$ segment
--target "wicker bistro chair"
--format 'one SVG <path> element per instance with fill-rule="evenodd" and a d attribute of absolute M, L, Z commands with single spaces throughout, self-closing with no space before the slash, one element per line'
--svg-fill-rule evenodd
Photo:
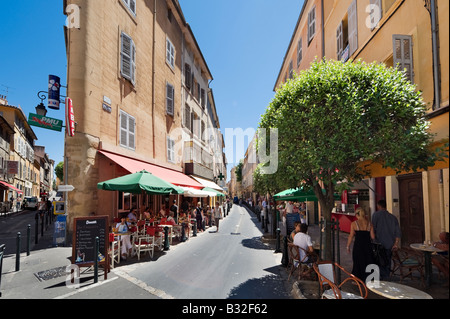
<path fill-rule="evenodd" d="M 312 267 L 312 263 L 317 262 L 318 258 L 317 254 L 314 252 L 309 252 L 302 248 L 292 243 L 288 243 L 288 247 L 289 265 L 288 263 L 289 274 L 288 281 L 290 278 L 297 270 L 298 274 L 298 280 L 303 279 L 310 276 L 313 271 Z M 305 254 L 302 260 L 300 260 L 300 250 L 303 250 Z"/>
<path fill-rule="evenodd" d="M 392 262 L 393 262 L 390 276 L 399 275 L 401 283 L 404 279 L 409 277 L 412 281 L 414 271 L 417 271 L 419 275 L 421 280 L 422 286 L 425 286 L 424 277 L 424 261 L 423 254 L 418 253 L 412 250 L 404 248 L 402 248 L 392 252 Z"/>
<path fill-rule="evenodd" d="M 338 264 L 330 261 L 322 261 L 313 264 L 313 270 L 317 273 L 320 289 L 322 299 L 367 299 L 368 291 L 366 286 L 363 281 L 351 274 Z M 358 295 L 354 293 L 341 290 L 342 286 L 349 282 L 354 282 L 359 291 Z M 336 267 L 340 269 L 343 273 L 347 275 L 347 278 L 345 279 L 339 284 L 336 283 L 335 269 Z"/>

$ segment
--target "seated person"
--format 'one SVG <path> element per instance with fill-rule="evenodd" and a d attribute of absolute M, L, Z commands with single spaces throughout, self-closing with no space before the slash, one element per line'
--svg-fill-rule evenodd
<path fill-rule="evenodd" d="M 311 241 L 311 237 L 307 234 L 308 225 L 303 223 L 300 226 L 300 230 L 294 237 L 294 242 L 293 240 L 294 245 L 295 245 L 301 248 L 299 248 L 300 257 L 300 261 L 303 263 L 308 263 L 313 262 L 310 258 L 310 257 L 306 255 L 306 252 L 310 253 L 314 253 L 313 246 Z"/>
<path fill-rule="evenodd" d="M 121 245 L 122 247 L 121 251 L 122 259 L 125 260 L 129 254 L 131 254 L 132 247 L 130 235 L 120 235 L 120 239 L 122 243 Z M 130 226 L 130 224 L 126 221 L 125 217 L 122 217 L 120 223 L 117 223 L 116 228 L 118 233 L 125 233 L 129 232 Z"/>
<path fill-rule="evenodd" d="M 176 225 L 176 222 L 174 218 L 174 212 L 172 211 L 169 212 L 169 217 L 167 219 L 166 224 L 174 226 Z"/>
<path fill-rule="evenodd" d="M 439 236 L 440 240 L 440 241 L 434 243 L 433 246 L 444 251 L 436 254 L 433 254 L 431 260 L 433 265 L 448 278 L 449 278 L 449 261 L 448 257 L 449 245 L 449 233 L 447 232 L 441 232 Z"/>
<path fill-rule="evenodd" d="M 153 217 L 151 217 L 150 208 L 148 207 L 146 207 L 143 213 L 143 219 L 148 220 L 149 220 Z"/>
<path fill-rule="evenodd" d="M 300 221 L 296 221 L 295 223 L 294 221 L 294 229 L 289 236 L 288 239 L 289 242 L 293 242 L 294 240 L 295 235 L 300 232 L 301 221 L 300 223 Z"/>
<path fill-rule="evenodd" d="M 130 223 L 131 222 L 137 222 L 137 217 L 136 212 L 137 214 L 137 210 L 136 208 L 132 208 L 130 211 L 130 212 L 127 217 Z"/>

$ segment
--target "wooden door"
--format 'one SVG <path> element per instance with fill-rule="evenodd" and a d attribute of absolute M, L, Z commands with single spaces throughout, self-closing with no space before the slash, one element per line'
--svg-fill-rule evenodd
<path fill-rule="evenodd" d="M 402 246 L 408 246 L 412 243 L 423 243 L 425 237 L 424 216 L 422 181 L 422 174 L 413 174 L 398 177 L 399 187 L 400 224 L 402 233 Z"/>

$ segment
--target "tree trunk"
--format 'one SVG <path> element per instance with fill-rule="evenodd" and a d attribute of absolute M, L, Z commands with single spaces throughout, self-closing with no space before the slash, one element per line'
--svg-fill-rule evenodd
<path fill-rule="evenodd" d="M 321 253 L 323 260 L 332 260 L 332 241 L 331 222 L 332 212 L 334 205 L 334 185 L 331 183 L 325 186 L 325 193 L 323 193 L 320 185 L 316 185 L 314 188 L 314 192 L 319 200 L 320 205 L 325 224 L 323 226 L 324 232 L 321 233 L 322 237 L 322 242 Z"/>

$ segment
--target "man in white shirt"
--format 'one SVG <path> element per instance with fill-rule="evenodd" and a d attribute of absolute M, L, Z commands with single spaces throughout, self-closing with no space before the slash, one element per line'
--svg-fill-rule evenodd
<path fill-rule="evenodd" d="M 311 241 L 311 237 L 307 234 L 307 228 L 308 228 L 307 224 L 302 223 L 300 226 L 300 232 L 297 233 L 294 237 L 294 242 L 293 240 L 294 245 L 295 245 L 301 248 L 299 248 L 300 260 L 303 263 L 308 263 L 308 257 L 306 257 L 306 253 L 305 251 L 313 253 L 313 246 Z"/>
<path fill-rule="evenodd" d="M 293 213 L 293 210 L 294 206 L 290 200 L 288 203 L 287 201 L 285 205 L 286 213 L 289 214 Z"/>
<path fill-rule="evenodd" d="M 223 215 L 222 214 L 222 207 L 218 204 L 220 203 L 216 202 L 216 206 L 213 211 L 214 216 L 215 220 L 215 224 L 217 228 L 216 232 L 220 231 L 219 230 L 219 222 Z"/>

